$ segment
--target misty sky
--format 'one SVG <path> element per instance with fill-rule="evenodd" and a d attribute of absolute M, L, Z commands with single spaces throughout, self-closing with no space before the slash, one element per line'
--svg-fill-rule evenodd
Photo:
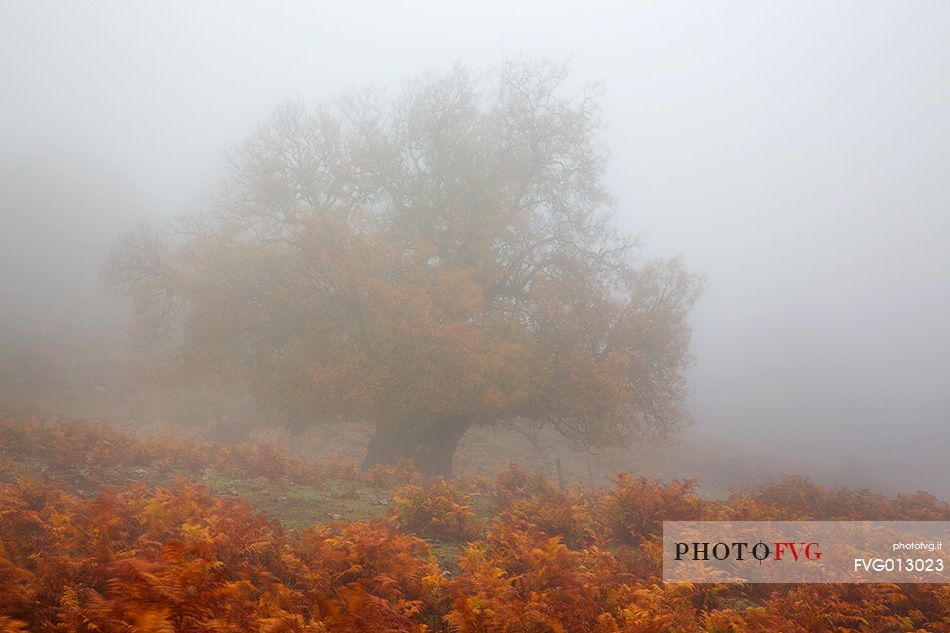
<path fill-rule="evenodd" d="M 0 248 L 0 302 L 35 295 L 47 284 L 66 284 L 85 299 L 97 287 L 96 268 L 112 240 L 139 220 L 201 208 L 225 176 L 221 151 L 239 141 L 278 104 L 291 98 L 313 103 L 367 83 L 396 88 L 403 78 L 460 62 L 479 69 L 520 53 L 571 59 L 573 83 L 604 82 L 604 141 L 612 153 L 609 176 L 621 226 L 642 236 L 646 255 L 682 255 L 689 268 L 707 275 L 707 290 L 693 317 L 696 364 L 690 373 L 697 433 L 733 433 L 738 443 L 765 447 L 780 458 L 822 465 L 828 477 L 849 483 L 950 492 L 950 253 L 950 4 L 944 0 L 905 2 L 511 2 L 275 2 L 0 2 Z"/>

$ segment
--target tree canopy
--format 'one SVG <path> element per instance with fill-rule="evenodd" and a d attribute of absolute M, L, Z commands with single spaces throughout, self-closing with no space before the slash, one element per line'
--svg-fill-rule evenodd
<path fill-rule="evenodd" d="M 505 421 L 552 426 L 574 443 L 601 446 L 672 430 L 684 419 L 684 370 L 690 361 L 688 313 L 700 290 L 700 281 L 674 261 L 639 261 L 635 242 L 614 230 L 613 204 L 604 183 L 605 153 L 598 143 L 598 91 L 589 89 L 580 98 L 565 97 L 563 65 L 522 59 L 480 76 L 461 68 L 411 81 L 394 96 L 367 90 L 309 109 L 297 104 L 282 107 L 229 155 L 232 178 L 211 209 L 176 220 L 168 233 L 143 229 L 127 237 L 106 266 L 105 279 L 116 292 L 132 296 L 138 332 L 145 337 L 170 336 L 182 366 L 245 383 L 259 406 L 278 412 L 292 427 L 336 420 L 371 420 L 377 425 L 366 463 L 410 457 L 427 473 L 449 472 L 456 444 L 470 426 Z"/>

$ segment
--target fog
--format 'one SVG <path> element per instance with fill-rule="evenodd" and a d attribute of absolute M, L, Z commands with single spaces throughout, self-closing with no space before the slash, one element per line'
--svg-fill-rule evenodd
<path fill-rule="evenodd" d="M 621 227 L 642 237 L 644 256 L 681 256 L 687 267 L 706 276 L 706 290 L 692 317 L 694 366 L 689 373 L 693 425 L 685 433 L 773 458 L 777 468 L 800 471 L 830 483 L 950 494 L 946 451 L 950 445 L 950 213 L 950 3 L 848 2 L 655 2 L 307 3 L 2 3 L 0 11 L 0 338 L 22 341 L 113 335 L 122 328 L 122 304 L 104 293 L 98 271 L 113 242 L 140 221 L 203 208 L 226 176 L 222 152 L 244 137 L 278 105 L 295 98 L 311 104 L 367 84 L 396 89 L 403 79 L 460 62 L 477 70 L 522 53 L 570 60 L 572 86 L 598 81 L 604 85 L 602 142 L 611 150 L 608 177 Z"/>

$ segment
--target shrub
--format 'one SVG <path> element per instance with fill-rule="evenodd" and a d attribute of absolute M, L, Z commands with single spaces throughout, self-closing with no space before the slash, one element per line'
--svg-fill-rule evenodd
<path fill-rule="evenodd" d="M 696 493 L 696 480 L 677 481 L 667 484 L 642 477 L 636 477 L 628 473 L 620 473 L 610 478 L 615 487 L 606 493 L 602 499 L 605 522 L 614 537 L 622 542 L 636 544 L 641 541 L 661 534 L 663 520 L 700 520 L 703 510 L 703 503 Z"/>
<path fill-rule="evenodd" d="M 406 485 L 394 494 L 390 516 L 400 528 L 428 537 L 450 540 L 467 540 L 475 537 L 479 531 L 473 507 L 469 504 L 469 496 L 461 492 L 449 482 L 441 478 L 437 478 L 429 486 Z"/>

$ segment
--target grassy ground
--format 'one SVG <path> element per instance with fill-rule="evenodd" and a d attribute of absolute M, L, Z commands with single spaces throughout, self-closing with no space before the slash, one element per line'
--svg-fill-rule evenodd
<path fill-rule="evenodd" d="M 301 530 L 316 524 L 382 519 L 389 514 L 394 490 L 375 487 L 356 481 L 331 479 L 312 485 L 296 483 L 287 479 L 271 479 L 263 477 L 250 477 L 239 471 L 222 471 L 208 469 L 198 472 L 162 469 L 154 467 L 133 467 L 119 466 L 93 474 L 80 464 L 67 468 L 58 467 L 42 455 L 26 455 L 0 450 L 0 483 L 11 483 L 21 476 L 52 478 L 63 490 L 82 496 L 93 496 L 106 487 L 122 489 L 135 484 L 150 486 L 170 486 L 179 481 L 203 485 L 211 495 L 239 498 L 290 530 Z M 466 542 L 425 538 L 444 573 L 450 576 L 458 572 L 458 559 Z M 470 499 L 480 521 L 485 522 L 496 512 L 491 496 L 475 493 Z"/>
<path fill-rule="evenodd" d="M 332 480 L 321 486 L 306 486 L 287 481 L 274 481 L 261 478 L 247 479 L 231 476 L 225 473 L 209 472 L 194 480 L 205 486 L 211 494 L 222 496 L 234 496 L 243 498 L 253 507 L 266 513 L 290 529 L 301 529 L 316 523 L 324 523 L 334 520 L 362 520 L 385 517 L 391 499 L 389 492 L 357 483 Z"/>

